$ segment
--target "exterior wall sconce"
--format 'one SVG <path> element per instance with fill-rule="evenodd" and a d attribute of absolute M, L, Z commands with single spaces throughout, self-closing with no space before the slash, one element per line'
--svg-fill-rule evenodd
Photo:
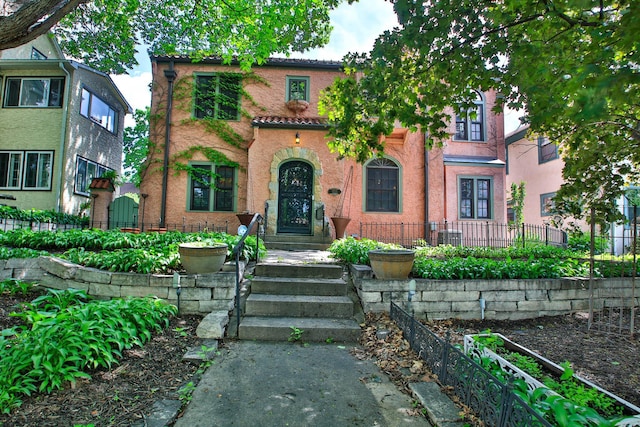
<path fill-rule="evenodd" d="M 299 132 L 296 132 L 295 137 L 295 144 L 300 144 L 300 136 Z"/>

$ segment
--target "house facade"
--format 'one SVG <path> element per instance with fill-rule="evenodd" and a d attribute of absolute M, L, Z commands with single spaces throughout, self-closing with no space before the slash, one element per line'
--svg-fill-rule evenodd
<path fill-rule="evenodd" d="M 24 209 L 52 210 L 78 215 L 91 200 L 89 189 L 90 180 L 111 169 L 120 175 L 122 164 L 122 146 L 125 115 L 131 112 L 131 108 L 108 75 L 76 62 L 65 59 L 54 38 L 44 35 L 26 45 L 0 52 L 0 191 L 9 205 Z"/>
<path fill-rule="evenodd" d="M 368 237 L 362 224 L 417 224 L 418 235 L 412 238 L 425 238 L 429 222 L 456 221 L 506 222 L 503 116 L 492 112 L 495 93 L 478 93 L 476 109 L 462 116 L 451 115 L 451 139 L 440 148 L 425 150 L 425 134 L 399 127 L 385 138 L 385 155 L 360 164 L 348 159 L 339 159 L 327 146 L 327 120 L 318 113 L 319 93 L 336 79 L 344 76 L 340 62 L 293 59 L 271 59 L 247 72 L 241 71 L 237 64 L 225 65 L 216 57 L 194 62 L 186 57 L 152 57 L 153 78 L 151 139 L 152 151 L 140 188 L 144 199 L 144 217 L 150 222 L 169 227 L 205 222 L 215 227 L 226 223 L 232 231 L 239 225 L 236 213 L 257 212 L 266 215 L 266 239 L 304 237 L 310 241 L 329 241 L 336 236 L 332 217 L 350 218 L 344 234 Z"/>

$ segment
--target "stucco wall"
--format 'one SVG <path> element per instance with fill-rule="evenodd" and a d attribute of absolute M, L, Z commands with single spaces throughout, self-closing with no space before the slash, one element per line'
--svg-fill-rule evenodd
<path fill-rule="evenodd" d="M 484 299 L 486 303 L 484 314 L 486 319 L 513 320 L 559 315 L 588 310 L 590 293 L 588 279 L 578 278 L 565 278 L 561 279 L 515 280 L 492 281 L 488 280 L 416 280 L 416 292 L 412 299 L 412 307 L 419 319 L 445 319 L 450 318 L 473 319 L 481 319 L 480 298 Z M 408 302 L 409 280 L 381 280 L 372 278 L 372 270 L 367 266 L 356 265 L 351 267 L 351 277 L 356 288 L 365 312 L 380 312 L 389 310 L 390 302 Z M 631 307 L 632 279 L 598 279 L 594 281 L 594 308 L 602 307 L 603 301 Z M 639 302 L 640 298 L 636 296 L 636 306 Z"/>

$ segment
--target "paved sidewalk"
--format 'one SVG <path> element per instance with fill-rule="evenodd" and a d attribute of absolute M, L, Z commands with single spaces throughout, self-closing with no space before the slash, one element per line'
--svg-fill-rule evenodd
<path fill-rule="evenodd" d="M 411 398 L 397 389 L 371 360 L 359 360 L 350 353 L 351 347 L 329 344 L 270 343 L 262 342 L 241 341 L 229 343 L 214 360 L 214 364 L 206 372 L 198 385 L 184 414 L 176 423 L 175 427 L 247 426 L 308 426 L 323 427 L 346 426 L 428 426 L 432 425 L 423 417 L 410 415 L 413 408 Z"/>

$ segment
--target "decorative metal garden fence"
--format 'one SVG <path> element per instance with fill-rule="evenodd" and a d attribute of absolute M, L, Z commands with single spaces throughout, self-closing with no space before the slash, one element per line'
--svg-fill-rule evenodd
<path fill-rule="evenodd" d="M 511 385 L 502 383 L 476 362 L 446 340 L 440 338 L 398 305 L 392 302 L 390 310 L 391 319 L 395 321 L 409 342 L 412 349 L 425 361 L 433 373 L 437 375 L 441 385 L 450 387 L 461 402 L 470 408 L 488 425 L 497 427 L 518 426 L 551 427 L 552 425 L 513 392 Z"/>
<path fill-rule="evenodd" d="M 408 248 L 426 244 L 430 245 L 447 244 L 458 246 L 504 247 L 518 245 L 525 246 L 529 243 L 552 245 L 566 247 L 568 239 L 565 231 L 545 225 L 517 224 L 510 224 L 491 222 L 452 222 L 445 221 L 441 222 L 415 223 L 360 223 L 359 236 L 387 243 L 396 243 Z"/>

